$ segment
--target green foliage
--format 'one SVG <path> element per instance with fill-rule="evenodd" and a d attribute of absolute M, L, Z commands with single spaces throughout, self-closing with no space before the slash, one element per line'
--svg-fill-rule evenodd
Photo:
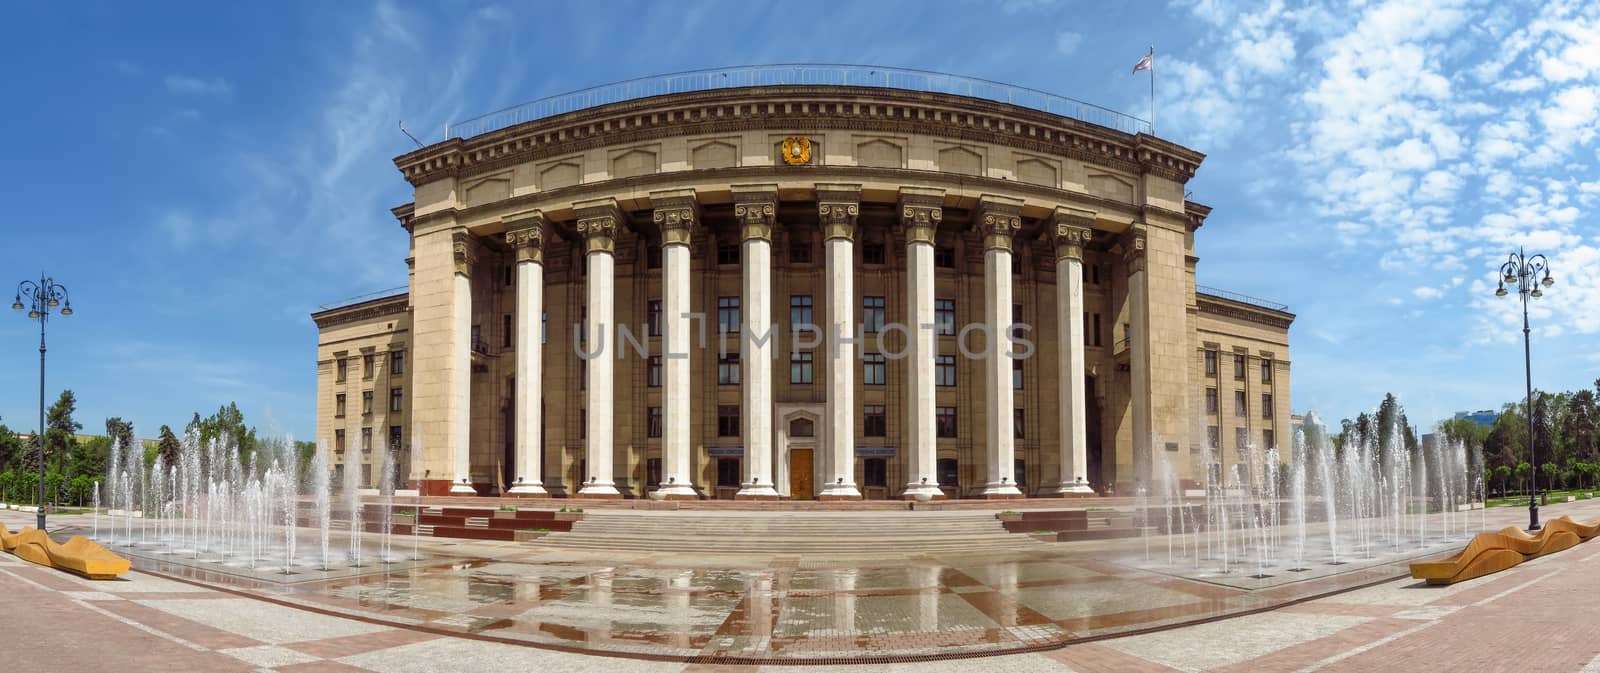
<path fill-rule="evenodd" d="M 113 441 L 110 437 L 93 437 L 78 444 L 72 454 L 68 472 L 75 478 L 79 476 L 91 476 L 98 479 L 107 473 L 110 451 Z"/>
<path fill-rule="evenodd" d="M 49 471 L 45 477 L 45 496 L 51 502 L 58 502 L 62 499 L 68 479 L 64 473 L 57 471 Z"/>
<path fill-rule="evenodd" d="M 181 444 L 169 426 L 161 425 L 157 449 L 157 453 L 164 465 L 170 468 L 178 463 Z"/>
<path fill-rule="evenodd" d="M 15 487 L 17 495 L 16 499 L 18 503 L 38 504 L 37 492 L 39 477 L 35 470 L 26 470 L 16 473 Z"/>
<path fill-rule="evenodd" d="M 83 426 L 72 418 L 76 408 L 75 394 L 69 389 L 62 391 L 56 402 L 49 407 L 46 414 L 46 458 L 53 463 L 52 467 L 58 471 L 62 468 L 65 460 L 72 456 L 77 446 L 76 434 Z"/>
<path fill-rule="evenodd" d="M 22 440 L 6 425 L 0 423 L 0 471 L 19 467 L 18 463 L 21 459 L 24 450 Z"/>
<path fill-rule="evenodd" d="M 1500 483 L 1500 491 L 1502 496 L 1506 495 L 1509 484 L 1509 481 L 1513 474 L 1513 468 L 1508 465 L 1500 465 L 1494 468 L 1494 473 L 1495 477 Z"/>
<path fill-rule="evenodd" d="M 81 474 L 72 478 L 67 487 L 68 500 L 79 506 L 92 504 L 96 480 L 88 475 Z"/>

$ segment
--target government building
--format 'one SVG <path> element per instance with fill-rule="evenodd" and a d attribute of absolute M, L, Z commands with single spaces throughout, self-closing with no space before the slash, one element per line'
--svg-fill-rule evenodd
<path fill-rule="evenodd" d="M 1289 328 L 1294 318 L 1284 306 L 1198 285 L 1195 243 L 1212 209 L 1186 199 L 1185 186 L 1205 157 L 1150 134 L 1146 123 L 1093 106 L 997 83 L 889 69 L 783 67 L 711 71 L 618 84 L 521 106 L 450 128 L 445 139 L 394 160 L 415 199 L 392 210 L 410 243 L 408 291 L 334 305 L 312 314 L 318 328 L 318 439 L 333 448 L 333 462 L 373 483 L 388 450 L 398 457 L 400 477 L 424 494 L 587 498 L 806 499 L 1001 498 L 1131 494 L 1160 469 L 1199 485 L 1246 459 L 1247 448 L 1287 447 L 1291 430 Z"/>

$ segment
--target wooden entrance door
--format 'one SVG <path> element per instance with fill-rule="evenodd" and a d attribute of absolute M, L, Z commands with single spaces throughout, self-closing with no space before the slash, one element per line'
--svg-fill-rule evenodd
<path fill-rule="evenodd" d="M 815 492 L 812 449 L 790 449 L 789 454 L 789 466 L 791 499 L 798 500 L 813 500 Z"/>

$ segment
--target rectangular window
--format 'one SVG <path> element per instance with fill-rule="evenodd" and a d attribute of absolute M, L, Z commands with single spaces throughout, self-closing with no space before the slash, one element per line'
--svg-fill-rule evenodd
<path fill-rule="evenodd" d="M 336 429 L 334 432 L 335 450 L 342 453 L 346 450 L 346 441 L 345 430 L 341 429 Z"/>
<path fill-rule="evenodd" d="M 362 391 L 362 415 L 370 415 L 373 411 L 374 392 L 370 390 Z"/>
<path fill-rule="evenodd" d="M 1020 325 L 1024 323 L 1023 316 L 1023 308 L 1022 304 L 1013 304 L 1012 319 L 1012 325 Z M 1012 339 L 1020 339 L 1024 332 L 1019 328 L 1009 330 L 1009 334 Z"/>
<path fill-rule="evenodd" d="M 957 411 L 956 407 L 936 407 L 936 437 L 941 438 L 953 438 L 957 437 Z"/>
<path fill-rule="evenodd" d="M 809 325 L 814 325 L 813 298 L 809 295 L 792 295 L 790 302 L 790 320 L 791 330 L 794 326 Z"/>
<path fill-rule="evenodd" d="M 662 356 L 657 355 L 653 356 L 649 356 L 647 360 L 647 387 L 660 387 L 662 384 Z"/>
<path fill-rule="evenodd" d="M 375 354 L 371 353 L 363 354 L 363 377 L 368 380 L 372 379 L 376 372 L 375 361 Z"/>
<path fill-rule="evenodd" d="M 587 365 L 588 361 L 584 359 L 579 359 L 578 364 L 578 386 L 580 390 L 585 390 L 587 385 Z"/>
<path fill-rule="evenodd" d="M 1218 413 L 1219 404 L 1218 391 L 1215 387 L 1208 387 L 1206 390 L 1206 414 L 1214 414 Z"/>
<path fill-rule="evenodd" d="M 660 336 L 662 333 L 662 318 L 663 302 L 660 300 L 651 300 L 647 302 L 646 333 L 649 336 Z"/>
<path fill-rule="evenodd" d="M 882 330 L 886 320 L 886 298 L 881 296 L 868 296 L 863 298 L 862 329 L 864 333 L 877 333 Z"/>
<path fill-rule="evenodd" d="M 739 486 L 742 474 L 740 458 L 718 458 L 717 463 L 717 486 L 732 487 Z"/>
<path fill-rule="evenodd" d="M 880 353 L 863 354 L 863 375 L 862 379 L 863 385 L 886 385 L 886 356 Z"/>
<path fill-rule="evenodd" d="M 887 460 L 880 458 L 870 458 L 863 461 L 864 477 L 864 485 L 870 487 L 887 487 Z"/>
<path fill-rule="evenodd" d="M 1235 404 L 1236 410 L 1235 415 L 1240 418 L 1247 416 L 1247 410 L 1246 393 L 1243 391 L 1235 391 Z"/>
<path fill-rule="evenodd" d="M 1026 416 L 1024 408 L 1015 408 L 1013 421 L 1014 427 L 1014 439 L 1025 439 L 1025 434 Z"/>
<path fill-rule="evenodd" d="M 958 486 L 959 464 L 957 460 L 952 458 L 943 458 L 936 461 L 936 470 L 937 480 L 940 486 L 944 486 L 953 487 Z"/>
<path fill-rule="evenodd" d="M 885 437 L 887 425 L 886 420 L 886 409 L 884 405 L 865 405 L 863 413 L 863 436 L 870 437 Z"/>
<path fill-rule="evenodd" d="M 1236 429 L 1236 449 L 1241 450 L 1245 449 L 1249 441 L 1248 436 L 1248 429 L 1240 427 Z"/>
<path fill-rule="evenodd" d="M 578 435 L 580 439 L 586 438 L 587 428 L 587 414 L 586 409 L 579 409 L 579 430 Z"/>
<path fill-rule="evenodd" d="M 1098 347 L 1103 346 L 1103 342 L 1101 320 L 1101 314 L 1095 313 L 1093 316 L 1093 327 L 1092 331 L 1093 337 L 1093 346 Z"/>
<path fill-rule="evenodd" d="M 1026 465 L 1025 460 L 1019 458 L 1013 460 L 1013 480 L 1016 486 L 1021 487 L 1025 487 L 1027 482 L 1026 477 Z"/>
<path fill-rule="evenodd" d="M 647 470 L 646 481 L 647 488 L 659 486 L 662 481 L 662 460 L 659 458 L 649 458 L 646 463 Z"/>
<path fill-rule="evenodd" d="M 863 246 L 863 264 L 881 265 L 886 263 L 886 246 L 882 243 L 867 242 Z"/>
<path fill-rule="evenodd" d="M 956 368 L 954 355 L 935 355 L 935 380 L 936 386 L 945 387 L 951 387 L 956 385 Z"/>
<path fill-rule="evenodd" d="M 1014 390 L 1023 390 L 1024 374 L 1023 360 L 1015 358 L 1012 362 L 1012 385 Z"/>
<path fill-rule="evenodd" d="M 658 269 L 662 267 L 663 254 L 661 245 L 647 245 L 647 253 L 646 255 L 647 269 Z"/>
<path fill-rule="evenodd" d="M 955 336 L 956 330 L 955 303 L 953 299 L 936 299 L 934 319 L 936 336 Z"/>
<path fill-rule="evenodd" d="M 955 268 L 955 252 L 952 247 L 944 246 L 935 246 L 935 265 L 939 268 Z"/>
<path fill-rule="evenodd" d="M 1261 372 L 1261 383 L 1271 383 L 1272 381 L 1273 360 L 1269 358 L 1263 358 L 1260 360 Z"/>
<path fill-rule="evenodd" d="M 1276 448 L 1274 433 L 1273 429 L 1265 429 L 1262 431 L 1263 439 L 1263 448 L 1267 449 Z"/>
<path fill-rule="evenodd" d="M 372 449 L 372 429 L 369 427 L 363 427 L 361 430 L 361 450 L 364 452 L 370 452 Z"/>
<path fill-rule="evenodd" d="M 1022 256 L 1019 252 L 1013 251 L 1010 256 L 1011 275 L 1020 275 L 1022 272 Z"/>
<path fill-rule="evenodd" d="M 404 362 L 405 362 L 405 351 L 390 351 L 390 374 L 391 376 L 404 374 L 405 370 Z"/>
<path fill-rule="evenodd" d="M 1234 378 L 1242 381 L 1245 377 L 1246 355 L 1241 353 L 1237 353 L 1233 355 L 1234 363 Z"/>
<path fill-rule="evenodd" d="M 1218 369 L 1218 355 L 1217 351 L 1207 349 L 1204 354 L 1205 377 L 1216 377 Z"/>
<path fill-rule="evenodd" d="M 401 426 L 396 425 L 389 428 L 389 444 L 388 449 L 396 451 L 400 449 L 403 431 Z"/>
<path fill-rule="evenodd" d="M 718 309 L 718 323 L 719 333 L 736 334 L 740 331 L 740 297 L 719 297 L 717 301 Z"/>
<path fill-rule="evenodd" d="M 738 353 L 729 353 L 719 358 L 718 363 L 718 385 L 738 385 L 740 382 L 740 365 Z"/>
<path fill-rule="evenodd" d="M 1273 395 L 1269 393 L 1263 393 L 1261 396 L 1262 412 L 1262 419 L 1269 419 L 1273 418 Z"/>
<path fill-rule="evenodd" d="M 1098 285 L 1101 283 L 1100 274 L 1100 266 L 1097 264 L 1091 264 L 1086 267 L 1090 272 L 1091 284 Z"/>
<path fill-rule="evenodd" d="M 1220 448 L 1220 435 L 1219 426 L 1212 425 L 1207 427 L 1207 434 L 1208 446 L 1213 449 Z"/>
<path fill-rule="evenodd" d="M 792 352 L 791 357 L 791 384 L 813 384 L 813 352 Z"/>
<path fill-rule="evenodd" d="M 403 390 L 400 388 L 391 388 L 390 393 L 390 403 L 389 410 L 392 412 L 400 412 L 403 408 Z"/>
<path fill-rule="evenodd" d="M 736 405 L 720 405 L 718 409 L 718 437 L 738 437 L 741 433 L 741 426 L 740 407 Z"/>
<path fill-rule="evenodd" d="M 658 438 L 662 436 L 662 408 L 653 406 L 647 408 L 647 417 L 646 421 L 647 431 L 647 437 L 654 438 Z"/>
<path fill-rule="evenodd" d="M 805 264 L 811 263 L 812 259 L 812 250 L 810 241 L 802 237 L 794 236 L 790 243 L 790 263 Z"/>
<path fill-rule="evenodd" d="M 470 342 L 472 351 L 488 355 L 487 342 L 483 340 L 481 333 L 481 325 L 475 324 L 470 327 Z"/>
<path fill-rule="evenodd" d="M 739 244 L 735 243 L 724 243 L 717 246 L 717 263 L 720 265 L 736 265 L 740 263 L 740 251 Z"/>
<path fill-rule="evenodd" d="M 346 395 L 341 393 L 335 395 L 335 417 L 344 417 L 346 414 Z"/>
<path fill-rule="evenodd" d="M 502 332 L 503 336 L 502 345 L 505 348 L 513 348 L 514 344 L 514 337 L 513 316 L 510 314 L 504 314 L 503 319 Z"/>

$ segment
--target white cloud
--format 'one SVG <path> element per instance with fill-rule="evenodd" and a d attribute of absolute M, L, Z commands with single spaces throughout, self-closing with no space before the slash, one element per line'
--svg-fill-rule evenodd
<path fill-rule="evenodd" d="M 1057 53 L 1064 55 L 1071 55 L 1077 50 L 1083 40 L 1083 34 L 1075 32 L 1063 30 L 1056 33 L 1054 44 Z"/>
<path fill-rule="evenodd" d="M 1413 289 L 1413 295 L 1420 299 L 1427 300 L 1431 300 L 1439 298 L 1444 294 L 1443 290 L 1428 286 L 1420 286 Z"/>
<path fill-rule="evenodd" d="M 1295 48 L 1293 40 L 1285 32 L 1275 32 L 1260 40 L 1247 39 L 1237 42 L 1234 48 L 1234 54 L 1239 61 L 1262 73 L 1277 74 L 1284 72 L 1291 64 L 1295 56 Z"/>
<path fill-rule="evenodd" d="M 172 74 L 163 77 L 163 83 L 168 92 L 179 95 L 200 95 L 223 96 L 230 94 L 233 90 L 231 83 L 220 77 L 210 79 Z"/>

